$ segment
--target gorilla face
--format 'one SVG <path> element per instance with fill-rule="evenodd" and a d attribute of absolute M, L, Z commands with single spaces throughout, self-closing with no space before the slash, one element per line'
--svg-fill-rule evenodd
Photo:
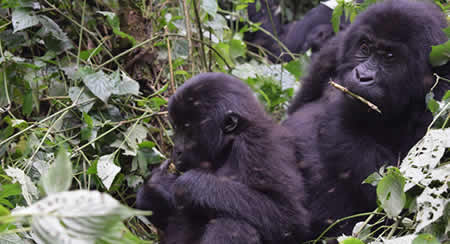
<path fill-rule="evenodd" d="M 424 18 L 418 19 L 415 14 L 418 10 L 425 11 L 434 11 L 435 9 L 424 3 L 405 5 L 397 4 L 393 1 L 389 1 L 382 5 L 375 5 L 370 12 L 361 14 L 351 26 L 342 35 L 343 44 L 339 48 L 337 73 L 339 74 L 337 80 L 351 91 L 365 98 L 379 107 L 385 117 L 390 117 L 403 111 L 412 103 L 416 103 L 423 98 L 430 87 L 425 84 L 431 73 L 428 57 L 432 45 L 438 44 L 440 39 L 445 40 L 442 32 L 437 28 L 428 28 L 432 24 L 436 26 L 440 26 L 439 16 L 423 14 Z M 405 11 L 405 7 L 410 8 L 411 12 Z"/>

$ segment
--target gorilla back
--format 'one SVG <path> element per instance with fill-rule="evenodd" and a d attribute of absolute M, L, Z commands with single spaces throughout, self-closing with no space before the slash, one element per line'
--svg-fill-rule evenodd
<path fill-rule="evenodd" d="M 376 206 L 376 195 L 373 187 L 360 184 L 366 177 L 384 164 L 395 165 L 423 135 L 432 119 L 432 114 L 426 109 L 425 96 L 434 84 L 433 70 L 428 60 L 432 45 L 440 44 L 448 40 L 443 30 L 447 25 L 442 13 L 436 6 L 423 2 L 396 0 L 374 4 L 361 14 L 356 19 L 345 31 L 341 32 L 324 48 L 320 52 L 312 64 L 301 89 L 292 102 L 289 111 L 290 115 L 283 125 L 297 132 L 298 147 L 303 161 L 319 164 L 323 169 L 320 184 L 310 184 L 313 225 L 313 231 L 316 235 L 320 233 L 331 223 L 340 218 L 361 212 L 372 211 Z M 378 113 L 359 101 L 328 85 L 331 79 L 378 106 L 382 113 Z M 342 223 L 332 230 L 331 234 L 350 233 L 355 220 Z M 447 83 L 439 83 L 433 91 L 440 96 L 449 88 Z"/>

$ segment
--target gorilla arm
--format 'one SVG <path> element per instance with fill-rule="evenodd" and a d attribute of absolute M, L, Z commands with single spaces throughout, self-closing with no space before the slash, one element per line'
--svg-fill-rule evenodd
<path fill-rule="evenodd" d="M 244 184 L 225 177 L 216 176 L 203 170 L 193 169 L 185 173 L 177 179 L 174 186 L 175 192 L 175 200 L 177 207 L 183 207 L 196 210 L 200 209 L 201 212 L 206 212 L 215 216 L 224 216 L 242 219 L 261 231 L 262 234 L 268 239 L 272 239 L 272 236 L 283 236 L 283 231 L 288 231 L 285 226 L 280 225 L 286 216 L 272 199 L 262 193 L 250 188 Z"/>

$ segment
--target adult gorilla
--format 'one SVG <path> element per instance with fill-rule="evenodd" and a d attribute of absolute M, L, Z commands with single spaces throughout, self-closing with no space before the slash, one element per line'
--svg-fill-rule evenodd
<path fill-rule="evenodd" d="M 178 177 L 164 171 L 164 167 L 155 170 L 150 178 L 138 192 L 137 201 L 137 208 L 152 210 L 155 214 L 149 218 L 158 227 L 166 232 L 164 243 L 298 243 L 305 238 L 309 224 L 309 215 L 303 206 L 305 196 L 302 177 L 296 166 L 296 155 L 293 137 L 288 134 L 286 128 L 276 124 L 264 111 L 249 88 L 241 81 L 228 75 L 216 73 L 206 73 L 194 77 L 179 88 L 169 101 L 169 117 L 175 130 L 174 145 L 174 161 L 178 169 L 186 172 Z"/>
<path fill-rule="evenodd" d="M 313 233 L 317 236 L 331 223 L 340 218 L 357 213 L 371 211 L 376 207 L 376 197 L 375 190 L 372 186 L 360 184 L 367 176 L 384 164 L 395 165 L 425 133 L 428 125 L 432 119 L 432 115 L 427 109 L 425 101 L 426 94 L 434 84 L 433 71 L 428 60 L 432 45 L 440 44 L 448 40 L 442 29 L 447 26 L 444 16 L 437 7 L 429 3 L 401 0 L 387 1 L 373 5 L 357 17 L 354 23 L 332 40 L 319 54 L 313 63 L 300 91 L 294 99 L 288 111 L 290 116 L 283 124 L 297 133 L 299 149 L 303 162 L 321 165 L 323 174 L 320 184 L 310 184 L 310 203 L 312 207 Z M 381 110 L 381 114 L 371 109 L 367 105 L 328 85 L 330 79 L 372 102 Z M 356 220 L 342 223 L 329 234 L 336 235 L 344 232 L 349 235 Z M 437 84 L 434 91 L 438 98 L 449 88 L 448 82 Z"/>

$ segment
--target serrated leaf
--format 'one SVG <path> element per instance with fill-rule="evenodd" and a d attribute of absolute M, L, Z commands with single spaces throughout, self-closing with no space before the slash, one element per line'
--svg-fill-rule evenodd
<path fill-rule="evenodd" d="M 119 222 L 124 219 L 137 214 L 146 214 L 146 212 L 134 210 L 122 205 L 116 200 L 107 194 L 94 191 L 80 190 L 76 191 L 62 192 L 51 195 L 28 207 L 13 212 L 13 216 L 32 215 L 32 222 L 31 226 L 36 238 L 43 243 L 47 244 L 62 243 L 69 243 L 92 244 L 107 233 Z"/>
<path fill-rule="evenodd" d="M 108 189 L 108 191 L 112 184 L 114 179 L 121 169 L 120 167 L 114 164 L 114 154 L 109 154 L 100 157 L 97 164 L 97 174 L 107 189 Z"/>
<path fill-rule="evenodd" d="M 38 35 L 42 37 L 46 37 L 50 36 L 54 38 L 59 42 L 55 43 L 51 43 L 58 47 L 57 50 L 53 50 L 59 53 L 60 52 L 68 50 L 72 48 L 73 47 L 72 43 L 64 31 L 60 28 L 58 24 L 48 17 L 43 15 L 39 16 L 39 21 L 43 27 L 39 30 Z M 57 48 L 52 46 L 54 45 L 47 45 L 48 47 L 55 48 Z"/>
<path fill-rule="evenodd" d="M 111 95 L 114 88 L 113 83 L 110 77 L 102 71 L 100 71 L 95 73 L 84 76 L 83 79 L 84 84 L 86 85 L 93 94 L 105 103 L 107 103 L 108 100 Z"/>
<path fill-rule="evenodd" d="M 72 182 L 72 164 L 68 156 L 67 151 L 63 148 L 61 148 L 58 153 L 56 158 L 52 165 L 49 168 L 47 172 L 42 178 L 43 187 L 45 191 L 48 195 L 60 192 L 69 190 Z"/>
<path fill-rule="evenodd" d="M 88 113 L 94 105 L 95 101 L 90 102 L 88 103 L 84 103 L 93 98 L 95 98 L 88 93 L 88 92 L 80 90 L 82 89 L 78 87 L 70 87 L 69 90 L 69 97 L 71 98 L 72 102 L 79 104 L 79 103 L 83 103 L 84 104 L 77 107 L 81 112 Z"/>
<path fill-rule="evenodd" d="M 39 24 L 39 17 L 33 15 L 33 12 L 25 9 L 19 8 L 17 8 L 13 10 L 12 15 L 12 19 L 11 19 L 14 31 L 13 30 L 14 33 L 28 28 L 36 25 Z"/>
<path fill-rule="evenodd" d="M 39 197 L 39 191 L 31 180 L 31 178 L 24 173 L 24 171 L 18 168 L 8 167 L 10 168 L 5 169 L 6 174 L 12 178 L 12 183 L 14 183 L 18 182 L 21 186 L 22 194 L 28 205 L 31 205 L 33 201 Z"/>
<path fill-rule="evenodd" d="M 387 214 L 391 217 L 395 217 L 399 215 L 405 205 L 406 201 L 406 195 L 403 190 L 405 184 L 405 180 L 397 168 L 389 168 L 388 172 L 381 180 L 378 184 L 376 190 L 378 198 L 383 208 Z"/>

